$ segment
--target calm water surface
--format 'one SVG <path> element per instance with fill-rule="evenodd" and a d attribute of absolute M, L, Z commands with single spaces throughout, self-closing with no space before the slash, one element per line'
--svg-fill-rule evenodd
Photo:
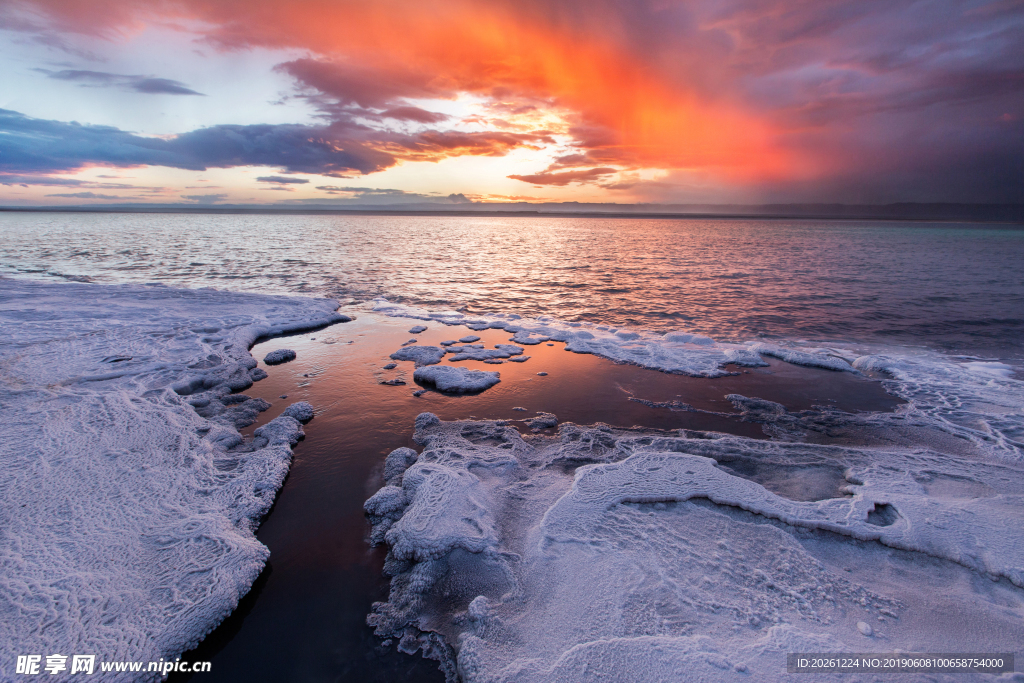
<path fill-rule="evenodd" d="M 685 220 L 507 217 L 66 214 L 0 213 L 0 273 L 112 282 L 164 282 L 168 285 L 330 296 L 360 300 L 382 295 L 393 301 L 478 312 L 510 312 L 656 329 L 685 329 L 736 342 L 759 337 L 906 344 L 1005 358 L 1024 358 L 1024 227 L 976 224 L 843 221 Z"/>

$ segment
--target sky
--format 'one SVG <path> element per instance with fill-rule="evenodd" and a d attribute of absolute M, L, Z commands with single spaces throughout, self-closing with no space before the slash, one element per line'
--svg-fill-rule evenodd
<path fill-rule="evenodd" d="M 965 1 L 897 0 L 414 0 L 0 0 L 0 206 L 140 203 L 316 205 L 491 202 L 756 203 L 1024 202 L 1024 0 Z"/>

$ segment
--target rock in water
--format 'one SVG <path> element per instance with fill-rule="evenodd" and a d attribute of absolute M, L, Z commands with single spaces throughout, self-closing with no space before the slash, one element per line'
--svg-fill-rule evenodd
<path fill-rule="evenodd" d="M 278 349 L 267 354 L 264 359 L 264 362 L 269 365 L 281 364 L 296 359 L 296 353 L 294 350 L 286 349 Z"/>

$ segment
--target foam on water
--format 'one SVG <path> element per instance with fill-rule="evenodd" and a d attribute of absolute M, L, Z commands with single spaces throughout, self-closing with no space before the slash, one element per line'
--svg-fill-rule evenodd
<path fill-rule="evenodd" d="M 248 444 L 237 430 L 252 423 L 270 403 L 235 393 L 265 376 L 247 350 L 258 338 L 315 328 L 350 319 L 335 313 L 336 301 L 140 286 L 59 285 L 0 279 L 0 314 L 6 342 L 0 347 L 0 395 L 4 416 L 4 439 L 0 446 L 0 479 L 4 502 L 0 516 L 0 659 L 9 664 L 25 653 L 99 653 L 106 661 L 172 659 L 195 644 L 233 609 L 261 571 L 269 551 L 254 536 L 254 530 L 269 509 L 288 471 L 294 445 L 303 434 L 299 420 L 308 417 L 304 404 L 258 428 Z"/>

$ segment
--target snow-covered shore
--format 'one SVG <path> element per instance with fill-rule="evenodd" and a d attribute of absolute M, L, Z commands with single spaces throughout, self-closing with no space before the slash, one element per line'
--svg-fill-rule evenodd
<path fill-rule="evenodd" d="M 961 458 L 925 449 L 859 448 L 771 442 L 713 433 L 691 434 L 561 424 L 557 435 L 523 435 L 504 421 L 443 421 L 426 412 L 416 419 L 415 439 L 424 450 L 399 449 L 386 458 L 386 484 L 366 504 L 376 542 L 387 542 L 391 594 L 368 618 L 379 634 L 410 654 L 421 648 L 463 683 L 623 680 L 651 683 L 666 681 L 789 681 L 785 663 L 788 652 L 1019 652 L 1024 636 L 1024 539 L 1021 532 L 1024 474 L 1019 465 Z M 902 681 L 1019 680 L 1013 676 L 895 674 L 885 678 Z M 874 676 L 836 675 L 814 680 L 874 680 Z"/>
<path fill-rule="evenodd" d="M 0 404 L 3 414 L 0 445 L 0 660 L 5 668 L 23 654 L 96 654 L 99 660 L 169 660 L 194 645 L 233 609 L 263 568 L 269 552 L 253 532 L 272 503 L 291 463 L 291 448 L 303 434 L 299 420 L 283 415 L 257 430 L 253 441 L 245 445 L 237 429 L 252 423 L 267 403 L 237 393 L 264 376 L 247 350 L 259 338 L 344 322 L 335 301 L 146 286 L 54 284 L 0 278 Z"/>
<path fill-rule="evenodd" d="M 661 333 L 502 314 L 468 316 L 456 311 L 430 311 L 377 300 L 372 309 L 386 315 L 510 333 L 515 344 L 563 342 L 565 350 L 666 372 L 714 378 L 774 356 L 788 363 L 875 376 L 906 403 L 893 413 L 848 413 L 821 407 L 799 414 L 759 397 L 726 396 L 748 421 L 762 423 L 772 442 L 716 433 L 663 432 L 562 424 L 557 434 L 524 434 L 502 421 L 442 421 L 428 412 L 416 418 L 415 437 L 423 452 L 401 448 L 386 459 L 384 485 L 366 504 L 375 542 L 389 545 L 390 598 L 376 606 L 368 621 L 386 641 L 438 660 L 450 679 L 471 683 L 550 681 L 785 680 L 787 652 L 1017 652 L 1024 638 L 1024 384 L 1010 364 L 913 349 L 859 349 L 721 342 L 684 332 Z M 894 680 L 1022 680 L 1019 675 L 904 675 L 889 676 Z M 818 433 L 843 437 L 838 446 L 813 442 Z M 824 675 L 816 680 L 874 680 L 874 676 Z"/>

